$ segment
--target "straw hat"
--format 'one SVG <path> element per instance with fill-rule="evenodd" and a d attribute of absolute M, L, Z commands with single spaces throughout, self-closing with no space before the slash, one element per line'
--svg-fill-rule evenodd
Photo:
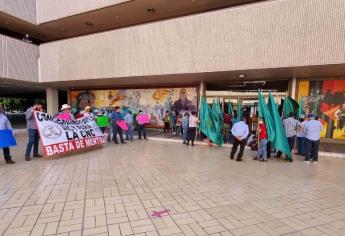
<path fill-rule="evenodd" d="M 67 104 L 63 104 L 60 110 L 62 111 L 68 109 L 70 109 L 72 107 Z"/>

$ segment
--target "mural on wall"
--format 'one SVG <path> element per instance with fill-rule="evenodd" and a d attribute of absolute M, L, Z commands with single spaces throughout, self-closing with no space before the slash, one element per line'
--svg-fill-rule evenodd
<path fill-rule="evenodd" d="M 322 137 L 330 138 L 345 139 L 345 80 L 325 80 L 321 81 L 301 81 L 299 84 L 299 90 L 298 97 L 303 99 L 303 109 L 305 113 L 312 113 L 317 114 L 323 124 L 324 128 L 322 133 Z"/>
<path fill-rule="evenodd" d="M 87 106 L 98 109 L 104 108 L 109 110 L 115 106 L 126 107 L 135 112 L 142 110 L 151 116 L 151 125 L 163 125 L 162 119 L 165 112 L 167 110 L 182 114 L 187 111 L 197 111 L 197 87 L 185 87 L 183 88 L 165 88 L 143 89 L 120 89 L 98 90 L 86 90 L 80 91 L 74 90 L 69 92 L 70 101 L 74 111 L 75 112 L 82 110 Z"/>

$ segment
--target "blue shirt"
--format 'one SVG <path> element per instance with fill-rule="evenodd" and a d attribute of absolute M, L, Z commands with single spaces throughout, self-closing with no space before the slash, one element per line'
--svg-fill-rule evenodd
<path fill-rule="evenodd" d="M 124 119 L 127 124 L 132 124 L 133 122 L 133 116 L 129 113 L 127 113 L 124 118 Z"/>
<path fill-rule="evenodd" d="M 183 116 L 182 121 L 182 127 L 188 127 L 189 118 L 187 116 Z"/>
<path fill-rule="evenodd" d="M 12 130 L 12 127 L 7 117 L 2 113 L 0 113 L 0 130 L 6 130 L 8 129 Z"/>
<path fill-rule="evenodd" d="M 316 141 L 320 139 L 320 132 L 322 131 L 323 127 L 320 121 L 316 120 L 310 120 L 305 123 L 304 128 L 305 137 L 310 140 Z"/>
<path fill-rule="evenodd" d="M 242 140 L 246 139 L 249 133 L 249 129 L 248 125 L 244 122 L 243 121 L 239 121 L 234 124 L 231 130 L 231 134 L 232 133 L 234 137 L 239 137 L 241 141 Z"/>
<path fill-rule="evenodd" d="M 113 123 L 118 122 L 116 121 L 122 120 L 122 117 L 120 112 L 115 112 L 115 111 L 111 113 L 111 119 Z"/>

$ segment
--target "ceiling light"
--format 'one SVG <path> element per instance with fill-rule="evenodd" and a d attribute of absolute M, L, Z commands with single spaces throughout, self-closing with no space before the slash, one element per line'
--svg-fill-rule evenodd
<path fill-rule="evenodd" d="M 85 25 L 91 27 L 93 27 L 95 25 L 91 22 L 85 22 Z"/>
<path fill-rule="evenodd" d="M 63 28 L 61 28 L 60 31 L 65 31 L 65 29 Z"/>
<path fill-rule="evenodd" d="M 117 19 L 119 19 L 119 16 L 117 15 L 114 17 Z"/>
<path fill-rule="evenodd" d="M 151 13 L 155 13 L 156 9 L 155 11 L 155 8 L 147 8 L 147 12 Z"/>
<path fill-rule="evenodd" d="M 192 3 L 196 3 L 198 1 L 196 0 L 191 0 Z"/>
<path fill-rule="evenodd" d="M 244 74 L 240 74 L 239 73 L 238 78 L 242 79 L 246 78 L 246 75 Z"/>

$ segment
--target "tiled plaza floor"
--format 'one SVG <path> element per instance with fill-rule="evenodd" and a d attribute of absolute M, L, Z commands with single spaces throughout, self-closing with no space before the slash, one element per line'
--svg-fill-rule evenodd
<path fill-rule="evenodd" d="M 23 155 L 25 141 L 22 137 L 18 139 L 20 146 L 12 150 L 16 165 L 5 165 L 1 159 L 0 166 L 0 231 L 2 235 L 140 235 L 219 235 L 345 235 L 345 160 L 323 158 L 318 165 L 306 164 L 301 161 L 290 163 L 281 160 L 272 160 L 266 163 L 252 161 L 252 152 L 247 151 L 245 161 L 241 163 L 229 160 L 229 149 L 223 148 L 201 146 L 189 147 L 176 143 L 149 141 L 138 141 L 123 145 L 108 144 L 104 148 L 66 158 L 51 160 L 37 159 L 25 163 Z M 158 212 L 168 210 L 162 217 L 152 216 L 154 211 Z"/>

